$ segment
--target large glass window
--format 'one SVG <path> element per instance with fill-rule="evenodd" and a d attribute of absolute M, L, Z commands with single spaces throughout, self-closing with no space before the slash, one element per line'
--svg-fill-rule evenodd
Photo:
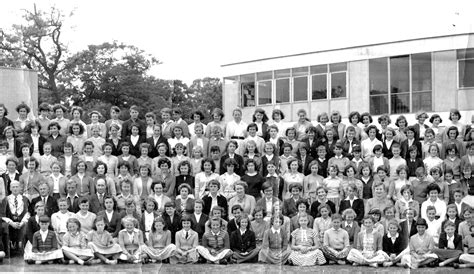
<path fill-rule="evenodd" d="M 370 113 L 375 115 L 389 112 L 388 111 L 388 69 L 387 58 L 369 59 L 369 86 L 370 108 Z"/>
<path fill-rule="evenodd" d="M 337 98 L 346 97 L 346 72 L 339 72 L 335 73 L 331 73 L 331 98 Z"/>
<path fill-rule="evenodd" d="M 395 114 L 398 113 L 406 113 L 410 111 L 410 95 L 409 90 L 410 86 L 409 81 L 409 56 L 399 56 L 390 58 L 390 79 L 391 101 L 391 113 Z"/>
<path fill-rule="evenodd" d="M 474 48 L 470 48 L 468 49 L 463 49 L 457 50 L 458 68 L 458 88 L 474 88 Z"/>
<path fill-rule="evenodd" d="M 308 78 L 306 77 L 297 77 L 293 79 L 293 96 L 294 101 L 307 101 L 308 99 Z"/>
<path fill-rule="evenodd" d="M 316 100 L 327 99 L 327 74 L 320 74 L 316 75 L 312 75 L 311 77 L 312 81 L 312 100 Z"/>
<path fill-rule="evenodd" d="M 431 53 L 422 53 L 420 54 L 373 59 L 369 60 L 369 84 L 370 110 L 372 114 L 377 115 L 385 113 L 397 114 L 402 113 L 415 112 L 419 110 L 432 111 L 432 78 Z"/>
<path fill-rule="evenodd" d="M 248 74 L 246 75 L 241 75 L 240 80 L 241 97 L 242 101 L 242 106 L 245 107 L 251 107 L 255 106 L 255 78 L 255 74 Z"/>
<path fill-rule="evenodd" d="M 271 104 L 271 103 L 272 81 L 259 81 L 258 84 L 258 105 L 260 105 Z"/>
<path fill-rule="evenodd" d="M 277 79 L 276 82 L 276 103 L 287 103 L 289 102 L 290 94 L 289 96 L 290 90 L 290 82 L 289 78 L 285 78 L 287 79 Z"/>
<path fill-rule="evenodd" d="M 416 112 L 420 110 L 428 111 L 432 110 L 432 72 L 431 57 L 431 53 L 422 53 L 418 54 L 411 55 L 412 87 L 412 112 Z"/>

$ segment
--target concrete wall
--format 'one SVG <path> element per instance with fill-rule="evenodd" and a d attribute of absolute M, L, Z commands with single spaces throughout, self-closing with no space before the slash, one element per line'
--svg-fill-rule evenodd
<path fill-rule="evenodd" d="M 0 103 L 4 103 L 9 111 L 8 119 L 17 120 L 18 115 L 15 109 L 19 103 L 24 102 L 29 105 L 32 109 L 30 116 L 33 115 L 37 116 L 38 100 L 38 76 L 36 71 L 22 69 L 0 68 Z"/>

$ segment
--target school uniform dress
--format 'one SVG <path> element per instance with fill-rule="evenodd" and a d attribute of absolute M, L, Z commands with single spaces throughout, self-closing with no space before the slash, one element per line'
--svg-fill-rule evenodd
<path fill-rule="evenodd" d="M 266 230 L 267 231 L 269 229 L 269 225 L 267 221 L 263 220 L 259 222 L 257 220 L 253 220 L 252 222 L 251 220 L 251 229 L 255 234 L 256 241 L 256 245 L 259 247 L 261 247 L 263 242 L 263 238 Z"/>
<path fill-rule="evenodd" d="M 216 233 L 212 232 L 214 231 L 206 232 L 203 236 L 202 241 L 202 245 L 197 246 L 196 249 L 201 256 L 205 259 L 214 263 L 218 262 L 232 254 L 230 247 L 230 240 L 227 231 L 220 230 Z M 214 249 L 217 253 L 215 256 L 210 253 L 210 249 Z"/>
<path fill-rule="evenodd" d="M 151 259 L 156 260 L 164 260 L 170 257 L 174 253 L 176 249 L 175 245 L 171 243 L 171 232 L 168 230 L 161 232 L 152 232 L 149 236 L 148 245 L 143 247 L 143 252 L 148 255 Z"/>
<path fill-rule="evenodd" d="M 247 228 L 243 233 L 239 228 L 231 233 L 230 242 L 230 246 L 233 253 L 232 257 L 237 263 L 248 262 L 253 262 L 257 260 L 257 257 L 261 247 L 257 247 L 256 242 L 255 233 Z"/>
<path fill-rule="evenodd" d="M 326 263 L 326 260 L 321 250 L 320 249 L 317 249 L 303 253 L 298 250 L 293 250 L 288 258 L 290 262 L 297 266 L 311 266 L 316 264 L 321 265 Z M 319 241 L 317 233 L 311 229 L 303 229 L 299 228 L 291 233 L 291 237 L 295 240 L 295 246 L 300 247 L 306 247 L 319 246 Z"/>
<path fill-rule="evenodd" d="M 40 231 L 35 232 L 33 236 L 33 240 L 29 247 L 25 246 L 24 253 L 24 260 L 43 261 L 48 261 L 63 258 L 63 252 L 59 248 L 56 235 L 53 231 L 49 230 L 44 232 Z"/>
<path fill-rule="evenodd" d="M 463 255 L 463 241 L 462 236 L 455 233 L 452 237 L 448 237 L 446 233 L 444 232 L 440 234 L 438 248 L 434 249 L 433 252 L 434 253 L 438 256 L 439 260 L 442 261 L 452 258 L 458 258 L 462 253 Z"/>
<path fill-rule="evenodd" d="M 410 267 L 411 268 L 417 268 L 418 264 L 430 258 L 436 259 L 439 257 L 434 253 L 432 252 L 435 246 L 434 240 L 433 240 L 432 236 L 425 232 L 423 235 L 416 234 L 411 237 L 409 244 L 410 254 L 403 255 L 401 259 L 401 263 Z M 413 257 L 412 254 L 416 254 L 420 257 Z"/>
<path fill-rule="evenodd" d="M 375 231 L 369 233 L 366 231 L 364 232 L 360 232 L 357 237 L 355 243 L 355 248 L 351 249 L 347 257 L 347 260 L 360 264 L 370 264 L 375 263 L 379 264 L 385 262 L 389 260 L 389 256 L 382 250 L 382 235 Z"/>
<path fill-rule="evenodd" d="M 63 237 L 62 244 L 62 250 L 65 251 L 69 252 L 77 256 L 92 257 L 94 256 L 92 251 L 87 245 L 87 237 L 85 233 L 78 231 L 80 232 L 73 233 L 67 232 Z"/>
<path fill-rule="evenodd" d="M 258 261 L 260 262 L 274 264 L 278 264 L 282 265 L 286 263 L 292 251 L 288 249 L 288 244 L 289 238 L 286 232 L 282 229 L 275 230 L 272 226 L 271 228 L 265 231 L 263 238 L 262 247 L 259 253 L 259 257 Z"/>
<path fill-rule="evenodd" d="M 402 256 L 408 253 L 410 251 L 407 249 L 408 243 L 408 238 L 405 238 L 402 234 L 398 233 L 393 237 L 388 233 L 383 236 L 382 241 L 382 250 L 390 256 L 390 255 L 395 254 L 396 258 L 391 262 L 396 262 L 400 260 Z"/>
<path fill-rule="evenodd" d="M 342 260 L 346 259 L 348 254 L 350 250 L 349 236 L 346 230 L 340 228 L 338 229 L 330 228 L 324 232 L 324 237 L 322 250 L 327 260 L 335 261 Z M 344 252 L 340 252 L 337 254 L 328 248 L 329 247 L 337 251 L 341 251 L 345 250 Z"/>
<path fill-rule="evenodd" d="M 120 260 L 127 261 L 128 259 L 127 255 L 123 252 L 127 252 L 134 257 L 134 260 L 139 260 L 144 246 L 144 238 L 143 234 L 140 230 L 135 228 L 130 234 L 126 229 L 122 229 L 119 233 L 119 244 L 122 250 L 122 253 L 119 258 Z"/>
<path fill-rule="evenodd" d="M 115 243 L 112 236 L 109 232 L 105 230 L 101 233 L 93 230 L 87 234 L 88 246 L 94 253 L 98 253 L 103 255 L 107 255 L 116 254 L 122 252 L 122 249 L 119 244 Z"/>
<path fill-rule="evenodd" d="M 176 251 L 170 258 L 170 264 L 183 263 L 194 263 L 198 261 L 199 257 L 198 253 L 196 249 L 199 243 L 198 240 L 198 233 L 191 229 L 187 231 L 183 229 L 176 233 L 176 250 L 187 251 L 187 255 L 183 255 Z"/>

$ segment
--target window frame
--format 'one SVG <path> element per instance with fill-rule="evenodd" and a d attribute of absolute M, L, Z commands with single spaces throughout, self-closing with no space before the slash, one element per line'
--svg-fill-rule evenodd
<path fill-rule="evenodd" d="M 457 82 L 457 89 L 460 90 L 467 90 L 474 89 L 474 85 L 469 87 L 461 87 L 460 84 L 460 61 L 473 60 L 474 60 L 474 57 L 470 57 L 472 58 L 464 58 L 458 59 L 456 60 L 456 64 L 457 76 L 456 74 Z"/>

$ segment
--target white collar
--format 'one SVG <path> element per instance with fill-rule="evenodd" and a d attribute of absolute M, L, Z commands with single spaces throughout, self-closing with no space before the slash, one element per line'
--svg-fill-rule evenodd
<path fill-rule="evenodd" d="M 277 230 L 276 231 L 272 225 L 271 229 L 272 233 L 276 233 L 280 234 L 281 230 L 281 228 L 280 228 Z"/>

